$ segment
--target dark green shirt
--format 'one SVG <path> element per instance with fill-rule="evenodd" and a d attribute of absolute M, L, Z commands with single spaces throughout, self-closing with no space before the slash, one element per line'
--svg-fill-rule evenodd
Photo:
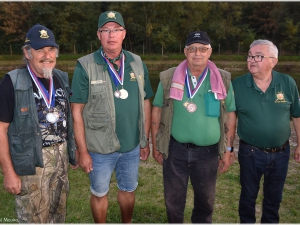
<path fill-rule="evenodd" d="M 127 51 L 123 51 L 125 56 L 124 78 L 123 87 L 128 93 L 128 99 L 122 99 L 114 97 L 115 104 L 116 120 L 116 133 L 121 145 L 119 152 L 125 152 L 130 151 L 136 147 L 139 143 L 139 124 L 138 120 L 139 116 L 139 91 L 137 82 L 134 74 L 130 64 L 134 59 Z M 76 103 L 87 103 L 89 91 L 89 79 L 87 74 L 81 64 L 77 62 L 72 81 L 72 88 L 73 94 L 71 97 L 70 101 Z M 146 95 L 144 99 L 148 99 L 152 97 L 153 93 L 149 78 L 148 70 L 145 64 L 143 62 L 144 72 L 144 80 L 145 84 L 144 89 Z M 104 71 L 107 70 L 108 65 L 104 60 L 99 49 L 95 54 L 95 61 L 99 64 L 104 64 Z M 120 83 L 116 86 L 111 75 L 110 77 L 112 85 L 113 91 L 122 89 Z"/>
<path fill-rule="evenodd" d="M 236 108 L 238 119 L 238 126 L 237 131 L 239 138 L 253 146 L 261 148 L 280 147 L 289 139 L 290 133 L 290 116 L 297 118 L 300 117 L 299 95 L 296 83 L 291 76 L 273 71 L 272 74 L 272 80 L 268 88 L 265 93 L 260 90 L 255 83 L 251 74 L 248 73 L 233 80 L 232 82 L 235 96 Z"/>

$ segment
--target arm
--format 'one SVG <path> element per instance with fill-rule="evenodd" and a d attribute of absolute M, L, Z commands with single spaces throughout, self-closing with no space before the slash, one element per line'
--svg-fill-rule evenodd
<path fill-rule="evenodd" d="M 88 152 L 86 144 L 85 136 L 85 132 L 83 116 L 82 114 L 85 104 L 73 103 L 71 105 L 73 117 L 74 130 L 74 134 L 77 146 L 78 155 L 79 155 L 78 159 L 78 163 L 81 168 L 87 173 L 89 173 L 92 169 L 93 171 L 92 164 L 92 160 Z"/>
<path fill-rule="evenodd" d="M 293 116 L 292 120 L 293 118 L 293 123 L 295 130 L 297 138 L 297 146 L 294 152 L 294 159 L 296 162 L 300 162 L 300 143 L 299 145 L 300 139 L 300 118 L 294 118 Z"/>
<path fill-rule="evenodd" d="M 159 152 L 156 147 L 156 134 L 158 133 L 161 117 L 161 115 L 162 109 L 158 107 L 154 106 L 153 105 L 152 114 L 152 122 L 151 127 L 152 145 L 152 154 L 155 160 L 160 164 L 164 163 L 163 162 L 163 158 L 162 153 Z"/>
<path fill-rule="evenodd" d="M 225 125 L 226 126 L 225 129 L 227 141 L 227 147 L 229 147 L 233 146 L 234 136 L 235 138 L 236 124 L 236 113 L 234 112 L 229 112 L 227 121 Z M 225 172 L 227 171 L 231 163 L 230 162 L 231 155 L 230 151 L 226 151 L 224 154 L 223 158 L 221 159 L 219 171 L 220 173 Z"/>
<path fill-rule="evenodd" d="M 7 191 L 13 194 L 19 194 L 21 191 L 21 180 L 17 174 L 15 173 L 10 154 L 8 138 L 8 134 L 7 136 L 8 131 L 9 123 L 1 122 L 0 120 L 0 165 L 2 168 L 3 173 L 4 177 L 4 186 Z"/>
<path fill-rule="evenodd" d="M 147 139 L 149 139 L 150 130 L 151 118 L 151 104 L 149 99 L 145 99 L 147 100 L 144 100 L 144 104 L 145 118 L 145 132 Z M 140 159 L 143 160 L 147 160 L 148 157 L 150 153 L 149 142 L 149 140 L 145 148 L 141 148 L 140 153 Z"/>

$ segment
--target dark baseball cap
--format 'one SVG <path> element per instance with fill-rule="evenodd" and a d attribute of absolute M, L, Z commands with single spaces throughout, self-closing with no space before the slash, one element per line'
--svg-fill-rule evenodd
<path fill-rule="evenodd" d="M 39 24 L 36 24 L 27 32 L 25 42 L 24 44 L 26 45 L 30 45 L 32 48 L 36 50 L 44 47 L 51 46 L 58 48 L 58 46 L 55 42 L 55 40 L 54 35 L 52 31 L 46 27 Z"/>
<path fill-rule="evenodd" d="M 196 32 L 189 33 L 189 34 L 186 41 L 186 46 L 190 45 L 194 43 L 200 43 L 206 45 L 210 44 L 210 39 L 207 33 L 203 31 L 194 31 Z"/>
<path fill-rule="evenodd" d="M 103 27 L 106 23 L 110 22 L 114 22 L 119 24 L 121 26 L 125 28 L 125 27 L 122 15 L 118 12 L 114 11 L 105 11 L 107 12 L 103 12 L 99 17 L 98 24 L 98 28 L 99 28 Z"/>

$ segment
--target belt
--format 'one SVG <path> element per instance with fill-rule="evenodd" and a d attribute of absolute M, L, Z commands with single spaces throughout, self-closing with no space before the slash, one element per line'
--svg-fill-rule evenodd
<path fill-rule="evenodd" d="M 271 148 L 259 148 L 251 145 L 244 141 L 240 139 L 240 143 L 246 145 L 250 146 L 265 152 L 270 153 L 281 152 L 286 150 L 286 148 L 289 144 L 289 140 L 286 141 L 281 147 Z"/>
<path fill-rule="evenodd" d="M 182 143 L 178 142 L 171 134 L 171 139 L 175 141 L 183 146 L 187 148 L 196 148 L 201 147 L 192 143 Z"/>
<path fill-rule="evenodd" d="M 199 146 L 195 144 L 191 143 L 182 143 L 178 142 L 171 134 L 171 139 L 183 146 L 187 148 L 192 148 L 207 147 L 212 147 L 216 145 L 217 145 L 217 143 L 213 145 L 207 146 Z"/>

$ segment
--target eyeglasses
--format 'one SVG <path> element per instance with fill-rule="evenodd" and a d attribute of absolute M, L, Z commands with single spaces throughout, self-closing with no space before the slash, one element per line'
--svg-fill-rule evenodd
<path fill-rule="evenodd" d="M 107 29 L 99 30 L 99 32 L 105 35 L 107 35 L 111 33 L 111 32 L 115 34 L 119 34 L 126 29 L 115 28 L 117 29 L 111 29 L 113 30 Z"/>
<path fill-rule="evenodd" d="M 259 55 L 255 55 L 251 56 L 247 55 L 249 56 L 246 56 L 246 60 L 247 62 L 251 62 L 253 58 L 255 62 L 260 62 L 264 59 L 262 58 L 274 58 L 276 57 L 271 57 Z"/>
<path fill-rule="evenodd" d="M 196 53 L 197 52 L 197 48 L 201 53 L 205 53 L 211 48 L 204 47 L 200 47 L 193 46 L 189 47 L 186 47 L 187 51 L 190 53 Z"/>

